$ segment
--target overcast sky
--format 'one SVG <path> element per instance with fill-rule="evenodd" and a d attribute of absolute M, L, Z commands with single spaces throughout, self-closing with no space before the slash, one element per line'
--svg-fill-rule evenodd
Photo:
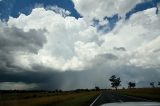
<path fill-rule="evenodd" d="M 0 0 L 0 89 L 47 89 L 45 90 L 59 89 L 68 90 L 80 88 L 93 88 L 98 85 L 102 88 L 110 88 L 110 83 L 108 80 L 111 75 L 115 75 L 121 78 L 122 82 L 122 87 L 127 85 L 128 81 L 136 82 L 137 87 L 148 87 L 150 82 L 154 81 L 156 85 L 160 78 L 160 0 L 95 0 L 97 1 L 89 0 L 22 0 Z"/>

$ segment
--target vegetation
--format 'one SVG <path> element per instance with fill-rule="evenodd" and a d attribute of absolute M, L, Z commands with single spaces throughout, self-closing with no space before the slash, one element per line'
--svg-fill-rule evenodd
<path fill-rule="evenodd" d="M 153 89 L 155 87 L 154 82 L 151 82 L 150 84 L 152 87 Z"/>
<path fill-rule="evenodd" d="M 95 90 L 98 91 L 101 89 L 97 86 L 95 86 Z"/>
<path fill-rule="evenodd" d="M 20 93 L 8 93 L 0 94 L 0 106 L 33 106 L 85 106 L 90 104 L 93 100 L 99 93 L 99 91 L 82 91 L 76 92 L 74 91 L 70 92 L 72 91 L 68 92 L 55 93 L 49 92 L 39 92 L 33 93 L 35 92 L 28 93 L 30 92 Z"/>
<path fill-rule="evenodd" d="M 118 78 L 114 75 L 112 75 L 109 80 L 111 82 L 111 86 L 117 90 L 118 86 L 120 86 L 121 81 L 119 76 L 119 78 Z"/>
<path fill-rule="evenodd" d="M 133 82 L 129 82 L 128 84 L 128 88 L 134 88 L 136 85 L 137 84 Z"/>

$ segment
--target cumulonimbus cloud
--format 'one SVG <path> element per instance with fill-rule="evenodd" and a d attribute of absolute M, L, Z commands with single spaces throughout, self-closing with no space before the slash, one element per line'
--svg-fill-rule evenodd
<path fill-rule="evenodd" d="M 150 59 L 154 58 L 151 56 L 157 56 L 157 53 L 152 54 L 149 52 L 143 53 L 148 49 L 152 50 L 159 49 L 154 44 L 158 44 L 159 34 L 160 32 L 158 24 L 160 19 L 156 13 L 156 8 L 149 9 L 141 12 L 135 13 L 129 20 L 122 19 L 118 22 L 116 27 L 110 32 L 106 34 L 100 35 L 94 27 L 87 24 L 83 18 L 77 19 L 69 16 L 65 18 L 58 14 L 50 10 L 46 10 L 41 8 L 35 8 L 29 16 L 21 15 L 17 18 L 12 18 L 7 22 L 10 26 L 14 25 L 19 28 L 26 30 L 26 31 L 32 29 L 37 30 L 45 28 L 47 31 L 46 37 L 47 41 L 43 48 L 39 50 L 38 55 L 29 56 L 31 64 L 38 64 L 55 69 L 64 70 L 78 70 L 80 69 L 85 70 L 86 67 L 92 67 L 91 63 L 94 62 L 94 57 L 104 54 L 112 54 L 119 58 L 115 61 L 124 61 L 119 63 L 136 65 L 145 67 L 146 66 L 155 67 L 153 66 L 158 66 L 157 62 L 150 63 Z M 119 51 L 123 49 L 124 53 Z M 40 15 L 43 18 L 39 18 Z M 155 57 L 155 61 L 158 61 Z M 38 60 L 35 58 L 39 58 Z M 146 57 L 143 56 L 146 55 Z M 115 49 L 116 46 L 116 51 Z"/>
<path fill-rule="evenodd" d="M 21 14 L 18 18 L 14 18 L 10 17 L 6 26 L 2 21 L 1 24 L 2 28 L 0 30 L 0 47 L 2 51 L 0 51 L 0 61 L 1 71 L 3 67 L 3 75 L 13 76 L 15 74 L 7 74 L 6 72 L 18 73 L 17 79 L 18 80 L 14 79 L 15 82 L 36 83 L 39 87 L 43 88 L 47 88 L 50 84 L 54 83 L 51 88 L 61 88 L 68 89 L 82 87 L 93 87 L 94 84 L 89 84 L 95 82 L 101 85 L 105 84 L 106 78 L 108 78 L 110 74 L 117 74 L 125 77 L 126 79 L 135 76 L 131 80 L 136 79 L 137 82 L 149 79 L 153 80 L 160 79 L 158 76 L 159 74 L 160 52 L 152 52 L 159 49 L 160 37 L 159 38 L 160 30 L 160 26 L 159 28 L 160 20 L 159 15 L 156 14 L 156 8 L 147 9 L 147 10 L 135 13 L 127 21 L 123 18 L 118 22 L 113 30 L 107 33 L 103 34 L 98 33 L 97 29 L 89 24 L 84 18 L 86 13 L 80 12 L 84 17 L 77 19 L 71 16 L 64 16 L 51 10 L 47 10 L 41 7 L 42 8 L 35 8 L 28 16 Z M 103 14 L 105 15 L 94 16 L 90 15 L 91 17 L 102 18 L 107 15 L 111 15 L 117 13 L 121 14 L 126 13 L 126 11 L 120 10 L 116 10 L 111 13 L 104 13 L 106 12 L 101 10 L 100 3 L 96 9 L 101 12 L 96 14 Z M 36 73 L 36 78 L 28 82 L 19 76 L 24 76 L 27 80 L 31 74 L 28 73 Z M 143 75 L 145 71 L 145 75 L 142 80 L 139 75 Z M 126 7 L 128 12 L 133 6 Z M 146 76 L 153 72 L 154 77 L 150 76 Z M 0 82 L 5 82 L 5 78 Z M 83 84 L 84 80 L 86 80 L 86 84 Z M 12 82 L 11 80 L 7 80 L 8 82 Z M 75 82 L 78 85 L 74 86 Z M 140 1 L 137 0 L 135 4 Z M 44 74 L 45 72 L 51 74 Z M 44 75 L 49 77 L 42 77 Z M 81 2 L 77 0 L 76 2 Z M 44 80 L 40 79 L 44 78 Z M 70 77 L 75 76 L 77 77 Z"/>

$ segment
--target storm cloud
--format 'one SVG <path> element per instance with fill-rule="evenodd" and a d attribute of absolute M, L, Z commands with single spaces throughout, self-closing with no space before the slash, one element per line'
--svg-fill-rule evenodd
<path fill-rule="evenodd" d="M 23 29 L 20 29 L 13 26 L 14 27 L 10 27 L 4 23 L 0 22 L 0 28 L 1 26 L 0 33 L 0 65 L 1 69 L 7 70 L 14 69 L 14 67 L 17 72 L 16 67 L 18 67 L 21 65 L 17 65 L 16 60 L 17 62 L 16 58 L 20 55 L 27 54 L 37 54 L 39 50 L 40 49 L 44 46 L 43 45 L 46 41 L 46 39 L 44 35 L 44 31 L 42 30 L 37 30 L 39 31 L 34 30 L 34 29 L 27 32 L 24 32 Z"/>
<path fill-rule="evenodd" d="M 96 5 L 95 10 L 101 10 L 99 11 L 94 11 L 87 7 L 86 6 L 83 1 L 74 1 L 75 7 L 83 17 L 76 19 L 75 17 L 68 15 L 71 13 L 64 9 L 58 7 L 54 7 L 46 9 L 42 7 L 34 8 L 29 15 L 21 14 L 16 18 L 10 17 L 7 22 L 0 21 L 0 81 L 1 85 L 0 89 L 4 89 L 7 87 L 11 87 L 11 89 L 36 89 L 48 89 L 46 90 L 59 89 L 68 90 L 82 88 L 93 88 L 98 85 L 102 88 L 110 88 L 110 84 L 108 80 L 111 75 L 116 75 L 120 77 L 122 81 L 122 87 L 127 85 L 128 81 L 136 82 L 138 87 L 148 86 L 149 82 L 153 81 L 155 82 L 160 80 L 160 54 L 158 45 L 160 45 L 160 21 L 159 14 L 156 13 L 157 9 L 156 7 L 135 13 L 128 19 L 122 16 L 131 9 L 136 4 L 143 1 L 137 0 L 133 2 L 125 2 L 124 7 L 122 1 L 117 2 L 113 1 L 110 1 L 111 5 L 103 11 L 101 7 L 101 3 L 108 3 L 103 0 L 97 6 L 97 1 L 91 6 Z M 109 28 L 107 19 L 102 19 L 106 16 L 110 16 L 116 13 L 123 17 L 116 23 L 114 28 L 106 33 L 101 33 L 95 24 L 93 27 L 91 20 L 95 18 L 98 18 L 101 24 Z M 113 7 L 117 9 L 113 11 L 107 12 L 105 11 Z M 119 8 L 123 6 L 120 10 L 115 7 L 116 2 Z M 85 11 L 82 10 L 86 7 Z M 86 2 L 90 4 L 90 1 Z M 90 17 L 87 17 L 89 13 Z"/>
<path fill-rule="evenodd" d="M 87 88 L 91 89 L 95 87 L 95 86 L 99 86 L 102 88 L 110 88 L 110 84 L 108 78 L 109 80 L 110 75 L 116 75 L 120 77 L 122 81 L 122 86 L 120 87 L 127 87 L 127 83 L 130 81 L 136 82 L 137 83 L 137 87 L 148 87 L 150 82 L 152 81 L 156 82 L 160 80 L 159 75 L 159 71 L 158 71 L 154 69 L 144 69 L 136 67 L 124 66 L 117 69 L 110 68 L 103 66 L 101 66 L 101 68 L 92 69 L 81 71 L 72 71 L 60 72 L 57 70 L 48 69 L 40 66 L 36 66 L 35 70 L 39 71 L 35 71 L 21 70 L 21 72 L 8 72 L 0 70 L 1 71 L 0 78 L 0 82 L 3 87 L 3 82 L 9 82 L 5 84 L 5 87 L 8 83 L 11 87 L 12 83 L 17 83 L 17 85 L 22 83 L 26 84 L 26 88 L 22 88 L 25 89 L 31 89 L 50 90 L 58 89 L 67 90 L 72 90 L 82 88 L 86 89 Z M 30 85 L 34 85 L 33 87 L 29 88 Z M 12 87 L 9 89 L 13 89 Z"/>

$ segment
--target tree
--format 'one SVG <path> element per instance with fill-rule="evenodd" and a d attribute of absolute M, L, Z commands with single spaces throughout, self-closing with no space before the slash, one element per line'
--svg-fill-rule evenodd
<path fill-rule="evenodd" d="M 136 85 L 137 84 L 133 82 L 129 82 L 128 84 L 128 88 L 134 88 Z"/>
<path fill-rule="evenodd" d="M 155 82 L 151 82 L 150 85 L 153 87 L 151 88 L 155 88 L 154 83 Z"/>
<path fill-rule="evenodd" d="M 160 86 L 160 82 L 158 82 L 159 87 Z"/>
<path fill-rule="evenodd" d="M 95 86 L 95 90 L 98 91 L 101 89 L 97 86 Z"/>
<path fill-rule="evenodd" d="M 112 75 L 109 79 L 110 83 L 111 81 L 111 86 L 117 90 L 118 86 L 120 86 L 121 81 L 119 76 L 118 78 L 114 75 Z"/>

